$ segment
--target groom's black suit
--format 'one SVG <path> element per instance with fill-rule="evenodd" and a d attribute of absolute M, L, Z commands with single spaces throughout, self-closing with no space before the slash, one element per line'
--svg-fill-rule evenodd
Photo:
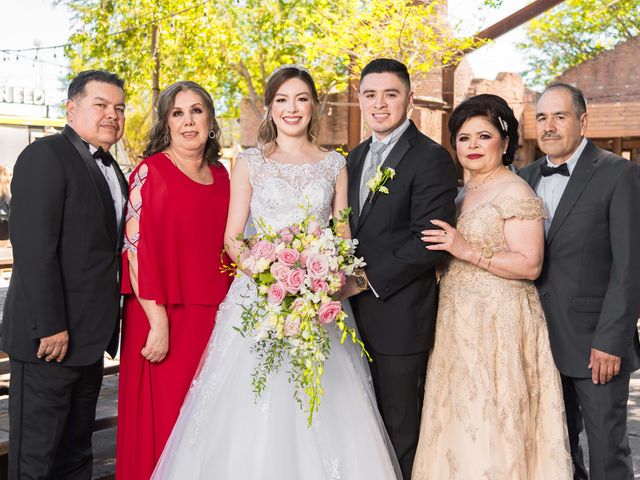
<path fill-rule="evenodd" d="M 358 327 L 365 343 L 374 360 L 371 367 L 379 407 L 405 477 L 409 480 L 417 443 L 428 351 L 433 345 L 438 294 L 434 267 L 443 257 L 442 252 L 428 251 L 421 239 L 421 230 L 434 227 L 429 220 L 438 219 L 453 223 L 455 214 L 456 174 L 452 159 L 445 149 L 418 131 L 412 121 L 383 162 L 382 168 L 393 168 L 397 175 L 385 184 L 390 193 L 370 195 L 360 213 L 359 195 L 363 166 L 372 139 L 363 142 L 350 153 L 347 161 L 349 177 L 349 203 L 352 208 L 351 225 L 352 236 L 359 240 L 358 253 L 367 263 L 365 272 L 378 297 L 370 290 L 350 298 Z"/>
<path fill-rule="evenodd" d="M 577 439 L 584 419 L 586 424 L 591 462 L 591 480 L 632 479 L 633 475 L 626 431 L 627 403 L 630 373 L 640 368 L 640 345 L 636 326 L 640 308 L 640 169 L 630 162 L 588 142 L 577 162 L 559 202 L 546 236 L 545 254 L 542 273 L 536 282 L 547 320 L 550 342 L 556 364 L 562 376 L 572 454 L 576 465 L 576 479 L 587 479 Z M 591 347 L 622 358 L 620 374 L 604 385 L 593 385 L 589 367 Z M 541 178 L 540 164 L 547 161 L 545 156 L 519 172 L 532 188 L 537 188 Z"/>
<path fill-rule="evenodd" d="M 122 223 L 117 224 L 114 203 L 107 182 L 86 145 L 72 128 L 66 126 L 62 133 L 40 139 L 28 146 L 20 155 L 14 169 L 10 231 L 14 254 L 13 272 L 5 304 L 2 331 L 2 349 L 9 354 L 11 362 L 10 478 L 49 478 L 82 479 L 91 477 L 91 444 L 96 402 L 102 379 L 104 350 L 114 356 L 117 349 L 119 317 L 119 289 L 118 284 Z M 36 358 L 40 339 L 66 330 L 69 335 L 68 353 L 61 363 Z M 128 184 L 115 162 L 113 167 L 119 180 L 122 195 L 126 195 Z"/>

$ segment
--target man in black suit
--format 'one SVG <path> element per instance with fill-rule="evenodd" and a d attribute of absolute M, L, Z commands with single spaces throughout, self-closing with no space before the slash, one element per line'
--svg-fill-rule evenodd
<path fill-rule="evenodd" d="M 14 265 L 4 311 L 2 347 L 9 354 L 11 375 L 9 406 L 10 432 L 9 457 L 9 476 L 13 479 L 90 479 L 92 472 L 92 436 L 97 400 L 102 380 L 104 350 L 114 356 L 117 348 L 119 309 L 119 255 L 127 186 L 125 178 L 108 151 L 122 136 L 124 129 L 124 82 L 114 74 L 96 70 L 81 72 L 70 84 L 66 106 L 68 123 L 61 133 L 36 140 L 21 153 L 14 168 L 10 222 L 10 236 L 13 247 Z"/>
<path fill-rule="evenodd" d="M 536 119 L 538 143 L 545 156 L 521 171 L 521 175 L 544 200 L 548 215 L 545 222 L 546 246 L 542 273 L 537 284 L 548 325 L 550 341 L 555 361 L 562 378 L 570 443 L 575 469 L 575 479 L 588 479 L 578 438 L 584 424 L 589 446 L 590 479 L 595 480 L 631 480 L 634 476 L 627 434 L 627 407 L 630 373 L 640 368 L 640 347 L 636 325 L 640 310 L 640 169 L 628 161 L 596 146 L 584 137 L 587 124 L 586 104 L 582 92 L 568 84 L 551 84 L 543 93 L 536 106 Z"/>
<path fill-rule="evenodd" d="M 444 148 L 421 133 L 407 117 L 407 111 L 412 100 L 409 74 L 405 65 L 392 59 L 375 59 L 362 70 L 359 91 L 360 106 L 366 123 L 374 134 L 350 153 L 347 161 L 349 177 L 349 202 L 352 209 L 351 224 L 352 235 L 359 240 L 358 252 L 367 262 L 366 269 L 348 281 L 345 291 L 346 296 L 356 294 L 351 300 L 359 331 L 373 360 L 371 370 L 379 408 L 406 480 L 410 479 L 418 438 L 428 352 L 433 343 L 437 301 L 436 264 L 443 254 L 427 250 L 421 239 L 421 230 L 433 227 L 429 220 L 438 219 L 454 222 L 457 175 L 451 157 Z M 374 179 L 379 166 L 384 181 Z"/>

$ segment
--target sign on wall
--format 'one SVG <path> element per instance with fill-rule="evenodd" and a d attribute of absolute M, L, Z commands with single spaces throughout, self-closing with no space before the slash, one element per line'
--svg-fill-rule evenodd
<path fill-rule="evenodd" d="M 31 105 L 45 105 L 45 92 L 43 89 L 35 88 L 12 86 L 0 86 L 0 103 L 11 103 Z"/>

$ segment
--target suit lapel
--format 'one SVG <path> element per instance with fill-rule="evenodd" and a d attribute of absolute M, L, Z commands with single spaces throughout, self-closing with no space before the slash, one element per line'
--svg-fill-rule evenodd
<path fill-rule="evenodd" d="M 113 201 L 108 184 L 91 153 L 82 140 L 72 128 L 66 125 L 61 133 L 66 136 L 78 152 L 85 164 L 89 172 L 103 208 L 104 217 L 108 233 L 115 242 L 118 228 L 116 224 L 116 215 Z"/>
<path fill-rule="evenodd" d="M 584 189 L 590 180 L 597 167 L 597 150 L 593 144 L 589 141 L 578 160 L 556 209 L 547 236 L 547 243 L 551 243 L 555 235 Z"/>
<path fill-rule="evenodd" d="M 359 223 L 360 211 L 360 184 L 364 162 L 371 142 L 371 137 L 361 145 L 361 151 L 355 151 L 349 162 L 354 162 L 349 176 L 349 185 L 348 189 L 349 203 L 352 209 L 352 213 L 353 225 L 357 227 Z"/>
<path fill-rule="evenodd" d="M 402 134 L 389 154 L 386 158 L 381 167 L 383 171 L 387 168 L 391 168 L 395 170 L 411 146 L 410 140 L 414 137 L 417 131 L 415 126 L 412 121 L 406 131 Z M 372 193 L 370 192 L 360 214 L 358 223 L 356 233 L 364 223 L 369 215 L 376 201 L 380 194 L 379 192 Z"/>
<path fill-rule="evenodd" d="M 541 157 L 543 158 L 539 159 L 534 163 L 535 167 L 532 168 L 532 173 L 525 179 L 531 188 L 535 191 L 537 188 L 539 183 L 542 176 L 541 174 L 540 165 L 542 162 L 546 162 L 546 157 Z"/>

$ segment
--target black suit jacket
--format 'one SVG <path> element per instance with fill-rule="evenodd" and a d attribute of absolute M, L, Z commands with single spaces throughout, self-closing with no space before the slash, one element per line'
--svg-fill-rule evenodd
<path fill-rule="evenodd" d="M 640 168 L 630 162 L 588 142 L 574 169 L 556 210 L 546 238 L 545 255 L 542 273 L 536 282 L 547 320 L 551 345 L 555 361 L 560 372 L 568 376 L 582 378 L 591 378 L 591 371 L 587 368 L 592 347 L 622 357 L 621 372 L 627 373 L 640 368 L 640 347 L 636 325 L 640 311 Z M 539 165 L 547 160 L 543 157 L 521 171 L 520 175 L 535 189 L 541 177 Z"/>
<path fill-rule="evenodd" d="M 105 349 L 113 356 L 117 349 L 120 298 L 118 285 L 122 224 L 117 225 L 113 201 L 106 180 L 86 146 L 74 130 L 67 125 L 63 132 L 37 140 L 21 153 L 14 167 L 10 221 L 10 233 L 14 258 L 13 271 L 4 309 L 2 347 L 12 358 L 27 362 L 38 362 L 36 355 L 39 339 L 68 329 L 70 339 L 68 353 L 62 365 L 79 366 L 93 364 L 101 358 Z M 115 164 L 123 195 L 127 192 L 126 180 Z"/>
<path fill-rule="evenodd" d="M 370 290 L 351 298 L 359 330 L 370 346 L 378 353 L 390 355 L 402 355 L 427 351 L 433 344 L 437 302 L 437 289 L 434 266 L 443 258 L 443 253 L 428 251 L 421 239 L 421 230 L 434 227 L 429 220 L 440 219 L 452 224 L 454 220 L 457 177 L 452 159 L 444 148 L 418 131 L 412 121 L 386 159 L 382 168 L 393 168 L 397 175 L 386 183 L 389 193 L 371 195 L 360 214 L 359 195 L 363 165 L 371 140 L 364 141 L 350 153 L 347 161 L 349 177 L 349 201 L 352 211 L 350 226 L 353 236 L 359 240 L 358 252 L 367 262 L 366 273 L 379 298 Z"/>

